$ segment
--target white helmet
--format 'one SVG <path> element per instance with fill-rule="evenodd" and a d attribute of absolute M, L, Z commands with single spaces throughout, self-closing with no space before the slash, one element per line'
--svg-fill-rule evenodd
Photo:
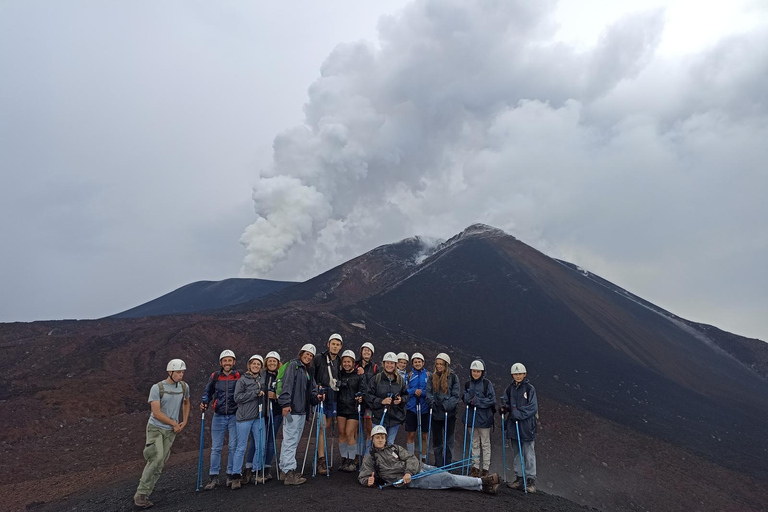
<path fill-rule="evenodd" d="M 229 350 L 225 350 L 221 352 L 219 359 L 220 361 L 224 358 L 227 357 L 231 357 L 234 359 L 236 359 L 235 354 L 233 351 Z"/>
<path fill-rule="evenodd" d="M 398 359 L 397 355 L 393 352 L 387 352 L 384 356 L 382 362 L 394 362 L 396 363 Z"/>
<path fill-rule="evenodd" d="M 375 353 L 374 347 L 370 342 L 366 342 L 361 345 L 361 351 L 363 348 L 367 348 L 370 349 L 372 353 Z"/>
<path fill-rule="evenodd" d="M 328 342 L 329 342 L 335 339 L 338 340 L 343 343 L 343 340 L 341 335 L 337 333 L 334 333 L 329 337 Z"/>
<path fill-rule="evenodd" d="M 342 353 L 341 358 L 348 357 L 352 358 L 354 361 L 356 358 L 356 357 L 355 353 L 351 350 L 347 349 L 349 350 L 346 350 Z"/>
<path fill-rule="evenodd" d="M 301 352 L 310 352 L 314 357 L 316 354 L 316 349 L 314 345 L 312 344 L 306 344 L 301 348 Z"/>
<path fill-rule="evenodd" d="M 476 370 L 485 371 L 485 367 L 483 362 L 480 360 L 476 360 L 472 362 L 470 366 L 470 370 Z"/>
<path fill-rule="evenodd" d="M 409 361 L 408 354 L 404 352 L 402 352 L 396 355 L 398 360 L 402 360 Z"/>
<path fill-rule="evenodd" d="M 378 434 L 382 434 L 387 435 L 387 428 L 382 425 L 374 425 L 371 431 L 371 436 L 377 435 Z"/>
<path fill-rule="evenodd" d="M 424 361 L 424 357 L 421 353 L 417 352 L 411 356 L 411 361 L 415 360 L 413 359 L 418 359 L 422 360 L 422 362 Z"/>
<path fill-rule="evenodd" d="M 527 373 L 526 367 L 521 363 L 516 363 L 512 365 L 511 370 L 511 374 L 523 374 Z"/>
<path fill-rule="evenodd" d="M 263 367 L 264 363 L 264 358 L 261 357 L 263 356 L 257 355 L 252 355 L 248 361 L 248 363 L 249 365 L 251 361 L 255 359 L 260 361 Z"/>
<path fill-rule="evenodd" d="M 265 359 L 272 358 L 276 359 L 278 362 L 281 361 L 281 358 L 279 353 L 275 351 L 271 351 L 266 355 Z"/>
<path fill-rule="evenodd" d="M 436 357 L 436 359 L 440 359 L 444 361 L 449 365 L 451 364 L 451 361 L 450 356 L 449 356 L 445 353 L 439 353 Z"/>
<path fill-rule="evenodd" d="M 186 366 L 184 361 L 180 359 L 173 359 L 168 362 L 167 366 L 166 371 L 182 371 L 186 370 Z"/>

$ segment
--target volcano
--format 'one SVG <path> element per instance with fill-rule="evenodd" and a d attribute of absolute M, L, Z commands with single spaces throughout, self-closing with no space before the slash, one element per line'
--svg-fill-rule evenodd
<path fill-rule="evenodd" d="M 0 362 L 4 383 L 0 388 L 1 440 L 6 462 L 0 493 L 20 493 L 54 508 L 62 497 L 76 491 L 84 473 L 108 490 L 119 476 L 138 478 L 137 468 L 112 473 L 114 457 L 140 460 L 148 387 L 161 378 L 165 360 L 182 356 L 190 370 L 185 377 L 193 391 L 193 409 L 220 350 L 231 347 L 238 355 L 278 350 L 287 360 L 307 341 L 322 347 L 330 332 L 340 332 L 353 351 L 366 340 L 374 343 L 379 360 L 385 351 L 421 351 L 430 361 L 439 352 L 448 352 L 461 379 L 467 379 L 470 360 L 482 356 L 499 394 L 508 383 L 510 364 L 523 361 L 540 396 L 541 431 L 537 441 L 540 489 L 603 510 L 768 510 L 768 444 L 763 433 L 768 420 L 768 344 L 681 318 L 576 265 L 553 259 L 498 229 L 475 224 L 449 240 L 438 244 L 418 237 L 379 247 L 309 280 L 211 312 L 79 322 L 43 322 L 0 325 L 0 338 L 6 357 Z M 192 464 L 200 428 L 194 422 L 173 446 L 179 460 Z M 40 472 L 53 484 L 42 491 L 29 476 Z M 501 471 L 499 431 L 491 467 Z"/>

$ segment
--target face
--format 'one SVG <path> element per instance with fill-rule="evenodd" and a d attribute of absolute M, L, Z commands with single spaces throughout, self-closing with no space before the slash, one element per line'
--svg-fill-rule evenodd
<path fill-rule="evenodd" d="M 182 371 L 175 371 L 169 372 L 171 378 L 174 382 L 178 382 L 182 380 L 183 380 L 184 372 L 185 374 L 184 370 L 180 370 Z"/>
<path fill-rule="evenodd" d="M 482 374 L 482 371 L 480 370 L 471 370 L 471 372 L 472 378 L 476 380 L 481 378 Z"/>
<path fill-rule="evenodd" d="M 415 370 L 419 371 L 423 368 L 424 364 L 423 360 L 419 358 L 416 358 L 412 360 L 412 365 Z"/>
<path fill-rule="evenodd" d="M 271 357 L 266 359 L 266 365 L 267 369 L 271 372 L 273 372 L 277 370 L 279 366 L 279 361 L 276 359 Z"/>
<path fill-rule="evenodd" d="M 392 373 L 395 371 L 396 363 L 391 361 L 387 361 L 383 363 L 384 370 L 388 373 Z"/>
<path fill-rule="evenodd" d="M 436 359 L 435 363 L 435 367 L 436 371 L 441 372 L 445 371 L 446 366 L 446 362 L 441 359 Z"/>
<path fill-rule="evenodd" d="M 334 340 L 329 341 L 328 346 L 330 354 L 335 356 L 339 354 L 341 350 L 342 346 L 342 342 L 336 339 L 332 339 Z"/>
<path fill-rule="evenodd" d="M 251 373 L 259 373 L 261 370 L 262 366 L 261 362 L 257 359 L 254 359 L 249 362 L 249 369 Z"/>
<path fill-rule="evenodd" d="M 348 372 L 354 369 L 355 362 L 353 358 L 349 357 L 344 357 L 341 362 L 342 366 L 343 369 Z"/>
<path fill-rule="evenodd" d="M 387 438 L 386 434 L 377 434 L 373 436 L 373 442 L 374 446 L 378 449 L 382 449 L 386 444 L 386 440 Z"/>
<path fill-rule="evenodd" d="M 301 362 L 305 365 L 308 365 L 313 360 L 314 356 L 311 352 L 305 351 L 301 354 L 300 358 Z"/>
<path fill-rule="evenodd" d="M 519 384 L 520 383 L 523 381 L 526 375 L 525 373 L 515 373 L 517 374 L 512 374 L 512 376 L 515 382 Z"/>
<path fill-rule="evenodd" d="M 397 368 L 400 370 L 405 370 L 407 367 L 407 361 L 402 359 L 399 359 L 397 363 Z"/>
<path fill-rule="evenodd" d="M 365 347 L 361 349 L 361 355 L 363 359 L 363 360 L 367 361 L 371 359 L 372 356 L 372 352 L 369 348 Z"/>
<path fill-rule="evenodd" d="M 235 363 L 235 359 L 231 357 L 225 357 L 221 359 L 220 363 L 224 371 L 230 371 L 233 367 Z"/>

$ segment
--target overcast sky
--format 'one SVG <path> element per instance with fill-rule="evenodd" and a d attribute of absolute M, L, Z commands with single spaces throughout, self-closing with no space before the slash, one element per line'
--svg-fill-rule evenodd
<path fill-rule="evenodd" d="M 100 317 L 127 309 L 193 281 L 245 276 L 302 280 L 381 244 L 416 234 L 447 238 L 476 221 L 496 225 L 546 253 L 580 265 L 681 316 L 768 340 L 768 164 L 768 6 L 757 0 L 702 5 L 692 1 L 431 1 L 173 2 L 4 1 L 0 9 L 0 321 Z"/>

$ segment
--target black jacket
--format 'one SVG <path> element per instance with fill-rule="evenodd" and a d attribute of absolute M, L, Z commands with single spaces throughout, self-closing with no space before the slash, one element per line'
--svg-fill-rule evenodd
<path fill-rule="evenodd" d="M 536 415 L 538 409 L 536 393 L 535 389 L 526 377 L 518 386 L 514 382 L 507 387 L 502 398 L 503 405 L 508 407 L 512 410 L 506 417 L 506 437 L 510 439 L 517 439 L 517 433 L 515 421 L 517 421 L 520 431 L 520 440 L 526 442 L 534 441 L 535 439 L 537 422 Z"/>
<path fill-rule="evenodd" d="M 337 414 L 342 415 L 357 414 L 357 403 L 355 399 L 356 393 L 364 391 L 364 382 L 365 376 L 357 375 L 355 368 L 350 372 L 346 372 L 342 369 L 340 374 L 339 385 L 339 391 L 337 395 Z"/>
<path fill-rule="evenodd" d="M 317 387 L 314 380 L 300 360 L 296 358 L 285 364 L 289 365 L 283 373 L 282 393 L 278 396 L 278 402 L 281 408 L 291 407 L 291 414 L 300 415 L 308 415 L 311 411 L 311 406 L 317 404 Z"/>
<path fill-rule="evenodd" d="M 386 406 L 388 410 L 382 426 L 388 427 L 401 424 L 405 421 L 405 408 L 408 398 L 408 392 L 406 382 L 396 371 L 393 377 L 382 371 L 377 374 L 370 377 L 366 382 L 365 397 L 366 402 L 373 412 L 373 420 L 376 425 L 380 424 Z M 399 405 L 391 404 L 384 406 L 381 401 L 388 397 L 395 397 L 398 395 L 403 399 Z"/>
<path fill-rule="evenodd" d="M 325 351 L 313 359 L 312 366 L 313 376 L 317 385 L 325 388 L 326 394 L 325 402 L 332 403 L 336 401 L 336 392 L 331 385 L 331 375 L 338 382 L 340 367 L 340 354 L 335 359 L 331 359 L 329 351 Z"/>

